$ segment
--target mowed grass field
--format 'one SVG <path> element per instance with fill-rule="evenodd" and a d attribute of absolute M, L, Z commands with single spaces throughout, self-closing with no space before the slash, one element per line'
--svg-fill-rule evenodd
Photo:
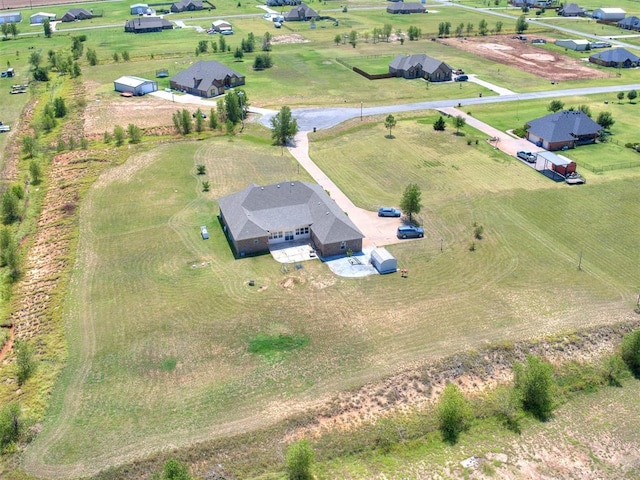
<path fill-rule="evenodd" d="M 283 270 L 270 256 L 234 260 L 216 218 L 216 199 L 248 185 L 307 178 L 290 156 L 269 145 L 268 133 L 251 125 L 243 136 L 167 145 L 133 155 L 127 163 L 103 175 L 92 188 L 83 207 L 78 259 L 66 310 L 70 353 L 69 363 L 53 395 L 51 414 L 24 458 L 27 470 L 38 475 L 89 474 L 160 449 L 257 428 L 318 403 L 333 393 L 373 381 L 401 368 L 494 342 L 534 337 L 621 320 L 631 314 L 638 284 L 638 223 L 629 218 L 640 200 L 637 171 L 574 189 L 551 181 L 481 143 L 468 146 L 465 139 L 478 135 L 470 130 L 463 136 L 433 132 L 431 115 L 401 117 L 392 139 L 387 139 L 381 122 L 352 123 L 312 138 L 311 156 L 357 205 L 372 209 L 383 203 L 397 204 L 403 187 L 411 181 L 421 185 L 424 208 L 419 216 L 426 229 L 426 238 L 388 247 L 410 273 L 408 279 L 393 275 L 353 279 L 336 277 L 319 261 L 305 262 L 302 269 Z M 253 353 L 256 342 L 283 335 L 301 339 L 299 348 L 273 357 Z M 204 194 L 194 166 L 204 163 L 212 190 Z M 484 236 L 470 252 L 474 223 L 484 226 Z M 200 239 L 199 225 L 207 224 L 212 239 Z M 582 271 L 576 268 L 582 253 Z"/>

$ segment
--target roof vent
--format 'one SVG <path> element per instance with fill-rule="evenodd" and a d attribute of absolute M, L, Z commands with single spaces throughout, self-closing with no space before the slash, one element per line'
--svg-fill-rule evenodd
<path fill-rule="evenodd" d="M 262 185 L 261 190 L 264 190 L 264 186 L 263 187 Z"/>
<path fill-rule="evenodd" d="M 280 185 L 278 183 L 277 188 L 280 188 Z"/>
<path fill-rule="evenodd" d="M 290 186 L 294 186 L 294 185 L 293 181 L 290 185 Z"/>

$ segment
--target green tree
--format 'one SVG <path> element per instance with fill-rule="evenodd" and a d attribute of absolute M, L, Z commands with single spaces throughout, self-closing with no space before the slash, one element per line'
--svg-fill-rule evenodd
<path fill-rule="evenodd" d="M 403 212 L 409 216 L 410 222 L 412 222 L 412 215 L 419 213 L 422 207 L 421 198 L 421 190 L 418 184 L 413 183 L 408 185 L 407 185 L 403 193 L 400 203 L 400 207 Z"/>
<path fill-rule="evenodd" d="M 40 81 L 44 82 L 49 81 L 48 72 L 46 68 L 41 66 L 36 68 L 33 71 L 33 77 L 35 81 Z"/>
<path fill-rule="evenodd" d="M 447 442 L 452 443 L 456 443 L 460 434 L 469 428 L 472 417 L 471 406 L 457 386 L 452 383 L 448 383 L 445 388 L 438 404 L 437 410 L 439 426 L 443 439 Z"/>
<path fill-rule="evenodd" d="M 190 134 L 193 128 L 192 117 L 187 109 L 183 109 L 181 113 L 181 125 L 183 134 L 186 135 Z"/>
<path fill-rule="evenodd" d="M 41 182 L 42 176 L 40 164 L 34 159 L 32 159 L 29 165 L 30 181 L 32 185 L 37 185 Z"/>
<path fill-rule="evenodd" d="M 640 379 L 640 328 L 624 336 L 621 347 L 621 355 L 624 362 L 635 377 Z"/>
<path fill-rule="evenodd" d="M 126 50 L 122 52 L 122 57 L 123 61 L 128 62 L 130 59 L 130 53 Z"/>
<path fill-rule="evenodd" d="M 3 224 L 8 225 L 13 223 L 20 218 L 19 200 L 15 194 L 11 189 L 6 189 L 2 196 L 2 218 Z"/>
<path fill-rule="evenodd" d="M 141 142 L 142 138 L 142 130 L 138 126 L 133 124 L 129 124 L 127 128 L 127 131 L 129 139 L 129 143 L 133 144 L 137 144 Z"/>
<path fill-rule="evenodd" d="M 98 64 L 98 59 L 96 51 L 93 49 L 88 49 L 86 53 L 86 57 L 88 62 L 91 66 L 94 66 Z"/>
<path fill-rule="evenodd" d="M 61 118 L 65 117 L 67 113 L 67 109 L 64 98 L 60 97 L 56 97 L 54 100 L 53 106 L 54 112 L 54 116 L 57 118 Z"/>
<path fill-rule="evenodd" d="M 199 53 L 206 53 L 208 50 L 208 41 L 206 40 L 201 40 L 198 42 L 197 51 Z"/>
<path fill-rule="evenodd" d="M 453 122 L 456 129 L 456 135 L 459 135 L 459 130 L 465 126 L 466 125 L 466 121 L 464 117 L 460 115 L 454 117 Z"/>
<path fill-rule="evenodd" d="M 354 48 L 356 47 L 358 36 L 357 32 L 354 30 L 352 30 L 349 34 L 349 42 L 352 46 Z"/>
<path fill-rule="evenodd" d="M 11 234 L 11 230 L 5 226 L 0 229 L 0 267 L 5 267 L 7 264 L 5 255 L 9 248 L 15 249 L 15 243 Z"/>
<path fill-rule="evenodd" d="M 240 107 L 240 97 L 237 90 L 226 95 L 225 96 L 225 104 L 226 114 L 227 120 L 229 120 L 235 125 L 241 122 L 243 113 Z M 245 102 L 244 97 L 242 102 Z M 243 97 L 245 95 L 243 91 Z"/>
<path fill-rule="evenodd" d="M 503 22 L 501 21 L 497 21 L 495 27 L 495 33 L 501 33 L 503 26 Z"/>
<path fill-rule="evenodd" d="M 124 144 L 125 136 L 125 131 L 123 127 L 119 125 L 115 125 L 114 128 L 113 133 L 113 137 L 115 141 L 116 146 L 121 146 Z"/>
<path fill-rule="evenodd" d="M 198 108 L 195 113 L 195 130 L 197 133 L 201 133 L 204 129 L 205 125 L 205 120 L 204 120 L 202 111 Z"/>
<path fill-rule="evenodd" d="M 605 130 L 609 130 L 615 123 L 615 121 L 612 116 L 611 112 L 605 111 L 599 113 L 596 122 L 597 123 Z"/>
<path fill-rule="evenodd" d="M 482 36 L 486 36 L 488 31 L 488 24 L 486 20 L 484 19 L 482 19 L 479 23 L 479 34 Z"/>
<path fill-rule="evenodd" d="M 466 26 L 466 34 L 469 35 L 473 32 L 474 28 L 474 26 L 470 21 Z"/>
<path fill-rule="evenodd" d="M 336 34 L 334 38 L 334 41 L 336 45 L 340 45 L 340 44 L 342 41 L 342 36 L 340 34 Z"/>
<path fill-rule="evenodd" d="M 35 136 L 29 135 L 24 135 L 21 140 L 22 152 L 28 158 L 32 158 L 36 155 L 38 148 L 38 144 L 37 140 Z"/>
<path fill-rule="evenodd" d="M 391 24 L 384 24 L 382 30 L 382 34 L 387 42 L 389 42 L 390 37 L 393 30 L 393 28 Z"/>
<path fill-rule="evenodd" d="M 78 62 L 74 62 L 72 66 L 72 72 L 71 74 L 72 78 L 76 78 L 80 76 L 81 74 L 81 70 L 80 66 Z"/>
<path fill-rule="evenodd" d="M 44 34 L 45 38 L 50 38 L 52 34 L 52 30 L 51 28 L 50 21 L 48 18 L 44 20 L 43 24 Z"/>
<path fill-rule="evenodd" d="M 446 123 L 443 117 L 440 115 L 433 125 L 434 130 L 439 131 L 444 131 L 446 128 Z"/>
<path fill-rule="evenodd" d="M 202 164 L 197 164 L 196 167 L 197 175 L 204 175 L 206 172 L 206 166 Z"/>
<path fill-rule="evenodd" d="M 395 118 L 392 114 L 389 114 L 385 119 L 385 128 L 389 130 L 389 134 L 386 138 L 393 138 L 392 133 L 392 129 L 396 126 L 397 122 Z"/>
<path fill-rule="evenodd" d="M 215 109 L 211 108 L 210 110 L 209 117 L 209 127 L 213 130 L 215 130 L 219 128 L 218 119 Z"/>
<path fill-rule="evenodd" d="M 22 386 L 35 372 L 37 365 L 35 358 L 35 350 L 31 344 L 25 341 L 18 341 L 15 343 L 16 355 L 17 379 L 19 386 Z"/>
<path fill-rule="evenodd" d="M 305 440 L 304 440 L 291 444 L 288 449 L 285 457 L 285 461 L 288 480 L 313 480 L 312 467 L 315 459 L 315 455 L 313 450 L 309 443 Z"/>
<path fill-rule="evenodd" d="M 638 94 L 636 90 L 634 88 L 627 93 L 627 97 L 630 103 L 634 103 L 632 102 L 637 98 Z"/>
<path fill-rule="evenodd" d="M 5 23 L 1 23 L 3 24 L 0 24 L 0 31 L 2 34 L 5 40 L 7 39 L 9 32 L 9 24 Z"/>
<path fill-rule="evenodd" d="M 41 54 L 37 51 L 32 51 L 29 57 L 29 64 L 35 69 L 39 67 L 42 59 Z"/>
<path fill-rule="evenodd" d="M 554 113 L 559 111 L 563 109 L 564 108 L 564 104 L 562 101 L 558 100 L 552 100 L 547 107 L 547 110 Z"/>
<path fill-rule="evenodd" d="M 625 93 L 623 92 L 618 92 L 617 97 L 617 98 L 619 102 L 620 104 L 621 102 L 625 96 Z"/>
<path fill-rule="evenodd" d="M 208 181 L 203 181 L 202 186 L 202 191 L 204 192 L 208 192 L 210 189 L 210 182 Z"/>
<path fill-rule="evenodd" d="M 9 26 L 9 33 L 15 38 L 18 36 L 19 32 L 19 30 L 16 23 L 10 23 Z"/>
<path fill-rule="evenodd" d="M 589 106 L 584 104 L 578 107 L 578 110 L 584 113 L 590 118 L 592 117 L 592 113 Z"/>
<path fill-rule="evenodd" d="M 271 51 L 271 45 L 272 35 L 268 32 L 267 32 L 263 35 L 262 42 L 262 51 L 267 52 Z"/>
<path fill-rule="evenodd" d="M 191 480 L 192 478 L 189 473 L 188 466 L 174 459 L 169 459 L 163 464 L 162 480 Z"/>
<path fill-rule="evenodd" d="M 515 29 L 517 34 L 521 34 L 525 32 L 528 28 L 528 24 L 526 20 L 525 15 L 521 15 L 517 20 Z"/>
<path fill-rule="evenodd" d="M 514 366 L 514 379 L 515 389 L 518 394 L 523 409 L 529 412 L 540 420 L 544 421 L 550 418 L 554 407 L 554 391 L 553 368 L 551 364 L 535 356 L 529 355 L 524 364 L 518 362 Z"/>
<path fill-rule="evenodd" d="M 463 22 L 460 22 L 456 28 L 455 33 L 456 37 L 462 37 L 463 35 L 464 30 L 465 26 Z"/>
<path fill-rule="evenodd" d="M 21 408 L 17 402 L 12 402 L 3 406 L 0 410 L 0 447 L 4 448 L 13 443 L 15 443 L 19 440 L 22 428 L 21 413 Z"/>
<path fill-rule="evenodd" d="M 272 131 L 272 138 L 275 145 L 285 146 L 298 132 L 298 125 L 296 120 L 292 116 L 291 109 L 287 106 L 283 106 L 279 112 L 271 119 Z"/>
<path fill-rule="evenodd" d="M 119 62 L 120 58 L 119 54 L 118 52 L 114 52 L 112 57 L 113 57 L 114 62 L 117 63 Z"/>
<path fill-rule="evenodd" d="M 234 58 L 239 61 L 243 59 L 244 53 L 240 47 L 237 47 L 234 53 Z"/>
<path fill-rule="evenodd" d="M 220 52 L 224 53 L 227 50 L 227 46 L 226 41 L 224 35 L 220 35 L 220 36 L 218 40 L 219 48 Z"/>

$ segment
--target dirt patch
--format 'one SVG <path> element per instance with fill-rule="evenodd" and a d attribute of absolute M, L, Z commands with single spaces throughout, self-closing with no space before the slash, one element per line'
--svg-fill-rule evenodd
<path fill-rule="evenodd" d="M 515 67 L 519 69 L 553 81 L 562 81 L 608 77 L 607 73 L 591 68 L 581 60 L 572 58 L 514 38 L 507 35 L 497 35 L 493 36 L 443 39 L 439 42 L 496 62 Z M 551 43 L 554 39 L 544 39 Z"/>
<path fill-rule="evenodd" d="M 271 43 L 272 45 L 281 44 L 309 43 L 309 40 L 305 39 L 302 35 L 295 33 L 292 34 L 272 36 Z"/>

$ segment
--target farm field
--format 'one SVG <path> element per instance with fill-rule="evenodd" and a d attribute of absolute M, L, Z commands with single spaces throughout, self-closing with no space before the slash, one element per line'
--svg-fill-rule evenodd
<path fill-rule="evenodd" d="M 393 373 L 399 368 L 501 340 L 516 340 L 626 319 L 634 297 L 638 271 L 633 261 L 640 225 L 629 224 L 626 212 L 640 200 L 634 174 L 575 189 L 552 183 L 514 160 L 500 156 L 484 144 L 467 146 L 474 133 L 465 129 L 465 137 L 433 132 L 431 114 L 402 118 L 389 141 L 378 121 L 320 133 L 312 142 L 311 155 L 360 207 L 374 208 L 382 202 L 396 203 L 403 185 L 412 180 L 421 184 L 425 207 L 419 216 L 428 232 L 426 240 L 389 247 L 401 265 L 410 268 L 410 285 L 397 276 L 347 279 L 334 276 L 321 262 L 306 262 L 301 270 L 284 271 L 268 256 L 234 260 L 215 217 L 215 199 L 247 184 L 301 178 L 292 159 L 269 145 L 258 128 L 245 138 L 182 142 L 135 155 L 127 163 L 104 174 L 91 189 L 82 212 L 79 254 L 66 316 L 70 329 L 70 360 L 56 392 L 44 429 L 27 452 L 26 466 L 30 472 L 51 475 L 70 469 L 87 474 L 156 450 L 166 443 L 169 430 L 173 446 L 258 428 L 327 399 L 332 394 Z M 306 346 L 271 362 L 248 352 L 248 344 L 256 337 L 283 334 L 308 339 Z M 202 194 L 194 165 L 205 164 L 213 191 Z M 470 252 L 474 222 L 484 225 L 486 237 Z M 198 235 L 199 225 L 208 224 L 211 240 L 203 242 Z M 583 270 L 576 270 L 579 252 L 584 251 Z M 342 161 L 346 144 L 352 153 L 349 163 Z M 256 288 L 247 287 L 248 279 L 255 279 Z"/>

